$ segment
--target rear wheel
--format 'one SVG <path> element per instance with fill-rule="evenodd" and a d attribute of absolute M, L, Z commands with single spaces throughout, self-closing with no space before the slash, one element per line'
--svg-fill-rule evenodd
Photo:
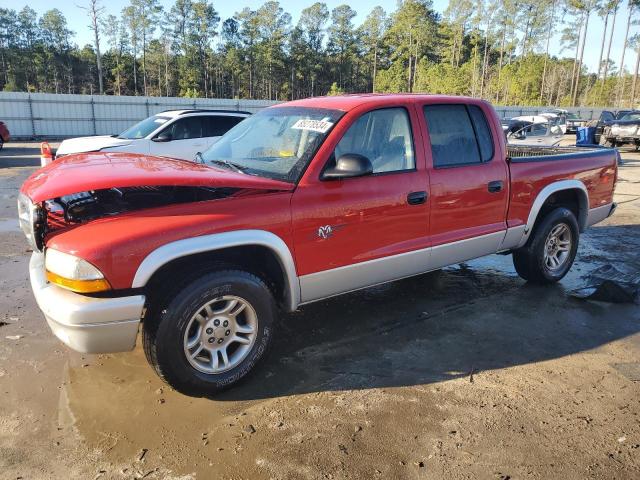
<path fill-rule="evenodd" d="M 565 276 L 573 264 L 577 252 L 579 236 L 579 227 L 574 214 L 568 208 L 556 208 L 548 213 L 536 226 L 525 246 L 513 252 L 513 260 L 516 271 L 524 279 L 533 283 L 543 284 L 557 282 Z"/>
<path fill-rule="evenodd" d="M 212 395 L 237 383 L 248 374 L 265 354 L 271 341 L 276 308 L 272 294 L 261 279 L 250 273 L 237 270 L 225 270 L 204 275 L 176 293 L 157 316 L 144 322 L 143 341 L 146 357 L 160 377 L 177 390 L 187 395 L 200 396 Z"/>

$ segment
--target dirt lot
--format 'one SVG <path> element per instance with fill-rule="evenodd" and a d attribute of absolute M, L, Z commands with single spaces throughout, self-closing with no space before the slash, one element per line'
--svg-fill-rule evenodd
<path fill-rule="evenodd" d="M 538 479 L 640 478 L 640 308 L 636 305 L 577 300 L 567 293 L 584 282 L 583 277 L 599 266 L 610 264 L 640 271 L 640 154 L 624 151 L 616 197 L 619 207 L 614 216 L 584 235 L 573 272 L 558 285 L 544 288 L 527 285 L 515 275 L 510 257 L 493 256 L 430 274 L 315 304 L 283 317 L 271 356 L 248 381 L 214 401 L 184 397 L 164 385 L 147 365 L 140 347 L 128 354 L 89 356 L 72 352 L 52 336 L 33 300 L 27 276 L 28 248 L 15 220 L 18 185 L 39 165 L 34 144 L 7 144 L 0 154 L 0 291 L 0 463 L 0 479 L 89 478 L 200 478 L 251 479 L 274 478 L 411 478 Z"/>

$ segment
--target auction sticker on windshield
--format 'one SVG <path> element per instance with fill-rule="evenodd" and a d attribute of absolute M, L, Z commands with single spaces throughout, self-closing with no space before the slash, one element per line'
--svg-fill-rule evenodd
<path fill-rule="evenodd" d="M 333 123 L 323 120 L 299 119 L 291 128 L 293 129 L 308 130 L 317 132 L 322 133 L 326 133 L 333 125 Z"/>

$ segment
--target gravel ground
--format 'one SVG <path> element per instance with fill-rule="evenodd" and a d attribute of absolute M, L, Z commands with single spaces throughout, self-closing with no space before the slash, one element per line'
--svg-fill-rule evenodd
<path fill-rule="evenodd" d="M 165 386 L 147 365 L 139 345 L 133 353 L 91 356 L 71 351 L 53 337 L 36 306 L 27 279 L 28 247 L 15 222 L 18 185 L 38 167 L 37 143 L 9 143 L 0 153 L 0 290 L 0 394 L 0 479 L 89 478 L 101 479 L 424 478 L 535 479 L 640 478 L 640 310 L 637 305 L 577 300 L 569 295 L 593 269 L 609 264 L 640 271 L 640 154 L 624 150 L 616 196 L 619 207 L 614 216 L 582 236 L 577 263 L 561 284 L 543 288 L 527 285 L 515 275 L 509 256 L 492 256 L 426 275 L 309 305 L 282 319 L 271 355 L 250 380 L 214 400 L 187 398 Z"/>

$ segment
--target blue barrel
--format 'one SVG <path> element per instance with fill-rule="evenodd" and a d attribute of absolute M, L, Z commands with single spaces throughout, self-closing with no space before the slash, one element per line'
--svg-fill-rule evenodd
<path fill-rule="evenodd" d="M 576 131 L 576 145 L 591 145 L 595 144 L 595 139 L 596 127 L 578 127 Z"/>

